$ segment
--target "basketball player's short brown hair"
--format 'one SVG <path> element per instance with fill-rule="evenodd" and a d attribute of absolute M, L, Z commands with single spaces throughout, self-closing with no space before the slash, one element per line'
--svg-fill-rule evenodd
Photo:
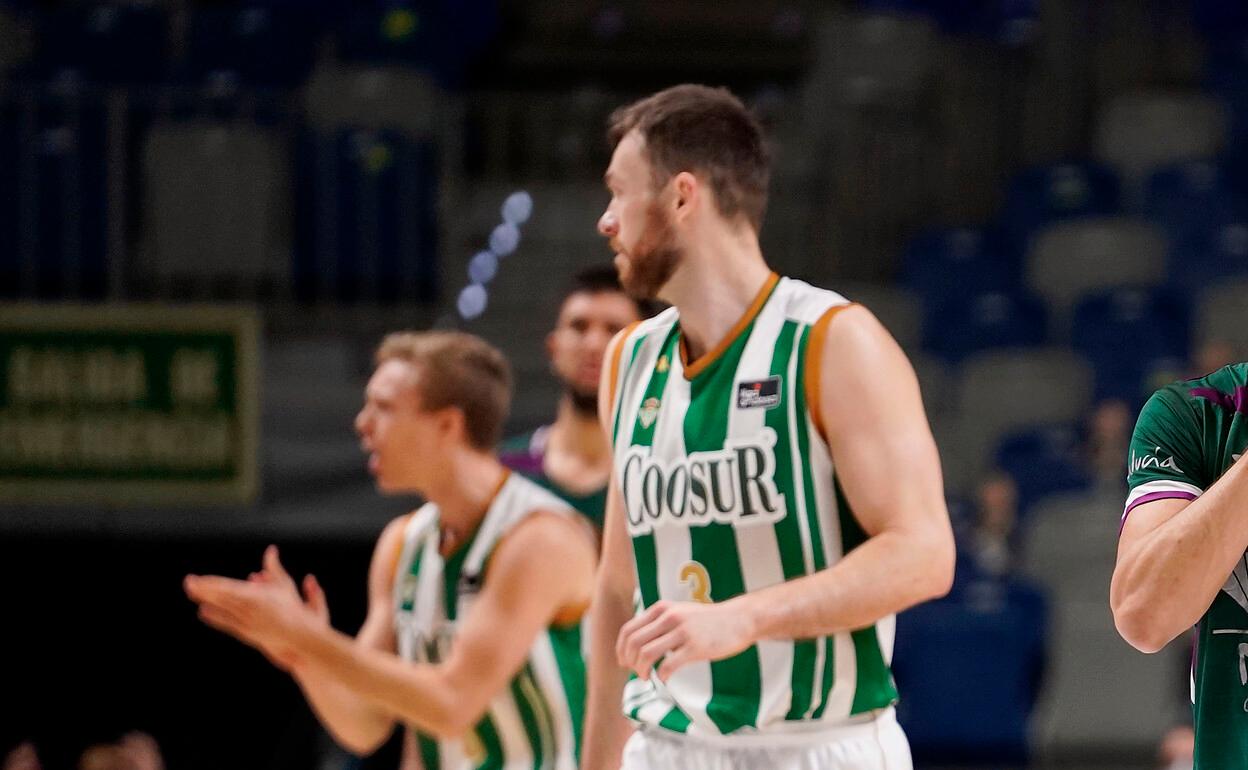
<path fill-rule="evenodd" d="M 698 173 L 709 179 L 720 213 L 728 219 L 743 214 L 756 230 L 760 229 L 766 208 L 770 161 L 761 126 L 740 100 L 726 89 L 687 84 L 672 87 L 616 110 L 608 120 L 608 138 L 612 148 L 632 130 L 637 130 L 645 142 L 645 152 L 653 170 L 656 187 L 663 185 L 674 175 L 683 171 Z"/>
<path fill-rule="evenodd" d="M 400 360 L 419 368 L 420 376 L 419 395 L 421 406 L 427 410 L 438 410 L 449 407 L 459 409 L 464 415 L 465 429 L 469 443 L 479 450 L 492 450 L 500 440 L 509 409 L 512 381 L 509 364 L 503 354 L 480 337 L 457 331 L 429 331 L 425 332 L 397 332 L 386 336 L 374 354 L 377 367 L 390 360 Z"/>

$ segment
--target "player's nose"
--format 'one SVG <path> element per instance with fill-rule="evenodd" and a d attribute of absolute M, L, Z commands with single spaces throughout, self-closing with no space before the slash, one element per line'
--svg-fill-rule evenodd
<path fill-rule="evenodd" d="M 618 218 L 609 210 L 603 213 L 598 221 L 598 232 L 605 237 L 612 238 L 619 234 Z"/>

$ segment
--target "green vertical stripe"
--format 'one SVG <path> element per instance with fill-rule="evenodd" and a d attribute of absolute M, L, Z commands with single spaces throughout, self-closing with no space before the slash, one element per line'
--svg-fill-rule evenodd
<path fill-rule="evenodd" d="M 810 461 L 811 451 L 808 424 L 811 406 L 807 402 L 805 390 L 806 367 L 809 360 L 808 344 L 811 327 L 807 325 L 803 330 L 799 344 L 799 358 L 796 376 L 796 411 L 800 424 L 796 429 L 800 456 L 804 459 L 801 463 L 806 504 L 806 518 L 809 530 L 815 571 L 823 570 L 828 566 L 823 543 L 824 534 L 822 530 L 815 485 Z M 828 697 L 835 683 L 835 639 L 831 636 L 821 638 L 824 649 L 824 660 L 821 680 L 818 684 L 821 693 L 820 704 L 812 714 L 812 719 L 821 719 L 828 704 Z"/>
<path fill-rule="evenodd" d="M 618 389 L 616 393 L 616 402 L 612 406 L 616 412 L 612 435 L 612 444 L 614 445 L 618 439 L 619 428 L 622 411 L 622 402 L 624 391 L 622 382 L 627 381 L 627 377 L 621 377 L 612 385 Z M 629 360 L 621 369 L 617 376 L 625 374 L 630 369 L 636 358 L 647 335 L 642 334 L 633 343 L 633 347 L 630 353 Z M 622 344 L 628 344 L 626 339 Z"/>
<path fill-rule="evenodd" d="M 422 559 L 427 542 L 424 537 L 418 542 L 413 544 L 414 555 L 408 570 L 408 575 L 414 579 L 418 577 Z M 415 586 L 411 597 L 401 597 L 400 610 L 404 612 L 412 612 L 415 601 Z"/>
<path fill-rule="evenodd" d="M 485 752 L 485 760 L 474 770 L 502 770 L 504 763 L 504 751 L 495 726 L 492 719 L 488 713 L 476 724 L 475 730 Z"/>
<path fill-rule="evenodd" d="M 423 734 L 417 733 L 416 737 L 424 770 L 441 770 L 441 761 L 439 748 L 437 742 L 428 737 Z"/>
<path fill-rule="evenodd" d="M 527 663 L 510 683 L 510 691 L 525 732 L 533 758 L 533 770 L 541 770 L 545 760 L 544 742 L 537 712 L 539 705 L 532 701 L 533 690 L 528 687 L 527 680 L 531 680 L 531 671 Z"/>
<path fill-rule="evenodd" d="M 878 637 L 877 629 L 874 624 L 866 628 L 856 630 L 851 633 L 855 651 L 857 677 L 851 711 L 852 715 L 884 707 L 897 701 L 898 696 L 892 676 L 884 660 Z M 834 472 L 833 480 L 842 537 L 843 554 L 847 554 L 867 540 L 867 535 L 853 514 L 839 481 Z"/>
<path fill-rule="evenodd" d="M 791 437 L 798 428 L 789 418 L 793 395 L 801 382 L 788 382 L 788 371 L 794 350 L 794 340 L 799 324 L 786 320 L 777 339 L 770 370 L 770 375 L 781 377 L 781 402 L 766 412 L 765 425 L 774 430 L 777 437 L 775 483 L 785 498 L 787 509 L 784 518 L 774 525 L 784 577 L 787 582 L 807 573 L 798 517 L 805 513 L 798 508 L 798 496 L 794 490 L 793 453 L 791 449 Z M 790 684 L 790 709 L 785 717 L 790 720 L 804 718 L 811 702 L 815 675 L 816 643 L 815 639 L 799 639 L 793 641 L 793 661 Z"/>
<path fill-rule="evenodd" d="M 653 533 L 632 537 L 635 561 L 643 606 L 649 607 L 659 600 L 657 555 Z M 652 371 L 643 395 L 642 404 L 652 398 L 659 399 L 662 395 L 671 371 L 671 363 L 677 353 L 678 336 L 674 326 L 663 344 L 660 355 L 656 361 L 656 368 Z M 657 419 L 648 425 L 641 420 L 641 410 L 639 410 L 632 436 L 632 446 L 651 446 L 657 427 Z M 658 367 L 657 362 L 667 358 L 667 367 Z"/>
<path fill-rule="evenodd" d="M 586 693 L 586 670 L 584 658 L 581 651 L 582 637 L 581 623 L 565 628 L 560 629 L 552 628 L 548 632 L 559 672 L 571 720 L 574 739 L 574 750 L 579 765 Z"/>
<path fill-rule="evenodd" d="M 690 403 L 683 422 L 686 454 L 723 449 L 726 438 L 728 410 L 732 407 L 737 369 L 746 344 L 753 330 L 752 323 L 723 354 L 690 383 Z M 752 646 L 729 658 L 711 663 L 712 696 L 706 708 L 708 716 L 721 733 L 727 734 L 757 721 L 762 688 L 760 661 L 757 646 Z M 704 526 L 690 527 L 691 557 L 705 567 L 710 578 L 710 594 L 713 601 L 722 602 L 744 593 L 745 588 L 734 526 L 711 521 Z M 737 494 L 735 483 L 724 494 Z"/>
<path fill-rule="evenodd" d="M 809 431 L 806 424 L 809 419 L 811 405 L 807 404 L 805 389 L 806 366 L 808 361 L 808 342 L 811 326 L 806 326 L 803 330 L 799 345 L 799 359 L 796 374 L 796 412 L 801 425 L 797 426 L 797 434 L 799 453 L 804 460 L 801 464 L 807 508 L 806 512 L 814 561 L 814 567 L 817 572 L 827 567 L 817 501 L 815 485 L 809 459 L 811 453 Z"/>
<path fill-rule="evenodd" d="M 691 724 L 691 720 L 682 710 L 677 707 L 673 706 L 664 717 L 660 721 L 659 725 L 664 728 L 675 732 L 682 733 L 687 732 Z"/>
<path fill-rule="evenodd" d="M 458 609 L 457 605 L 459 580 L 463 564 L 475 541 L 483 522 L 479 522 L 476 529 L 463 544 L 458 547 L 445 561 L 443 571 L 443 580 L 445 613 L 448 620 L 452 621 L 456 620 Z"/>

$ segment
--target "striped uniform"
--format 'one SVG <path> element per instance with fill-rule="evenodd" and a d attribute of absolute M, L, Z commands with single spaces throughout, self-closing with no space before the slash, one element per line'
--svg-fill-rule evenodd
<path fill-rule="evenodd" d="M 662 599 L 717 602 L 826 569 L 866 539 L 841 490 L 812 401 L 819 388 L 819 357 L 829 320 L 848 301 L 837 294 L 773 274 L 743 319 L 717 348 L 692 364 L 686 364 L 675 307 L 628 330 L 612 361 L 614 470 L 621 485 L 638 576 L 639 610 Z M 706 739 L 727 735 L 802 736 L 841 726 L 891 706 L 898 699 L 890 669 L 895 617 L 890 616 L 865 629 L 810 639 L 761 641 L 727 660 L 686 665 L 664 682 L 633 679 L 625 689 L 624 710 L 637 723 Z"/>
<path fill-rule="evenodd" d="M 579 622 L 563 628 L 550 627 L 534 640 L 528 659 L 506 689 L 492 699 L 486 714 L 463 740 L 441 741 L 417 732 L 417 742 L 425 770 L 461 770 L 489 768 L 493 770 L 575 770 L 579 748 L 585 685 L 585 668 L 581 650 L 581 631 Z M 482 587 L 485 566 L 502 537 L 534 510 L 574 512 L 564 502 L 518 474 L 510 474 L 500 489 L 472 538 L 445 559 L 439 553 L 440 530 L 437 507 L 430 502 L 413 513 L 406 524 L 394 582 L 395 626 L 399 655 L 407 661 L 434 663 L 445 659 L 453 643 L 456 621 L 467 616 Z"/>

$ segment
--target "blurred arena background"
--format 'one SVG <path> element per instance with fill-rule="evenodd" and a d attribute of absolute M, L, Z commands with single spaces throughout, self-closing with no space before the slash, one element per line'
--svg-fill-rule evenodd
<path fill-rule="evenodd" d="M 1187 640 L 1151 658 L 1134 652 L 1115 634 L 1107 602 L 1132 424 L 1143 399 L 1160 384 L 1248 358 L 1248 5 L 1239 0 L 516 0 L 29 2 L 0 3 L 0 526 L 0 753 L 31 739 L 48 767 L 73 767 L 84 747 L 138 729 L 152 735 L 173 768 L 346 768 L 288 680 L 251 651 L 200 626 L 178 583 L 188 570 L 246 574 L 268 542 L 278 542 L 295 572 L 317 571 L 344 631 L 359 626 L 369 548 L 385 520 L 412 503 L 375 495 L 351 429 L 373 346 L 387 329 L 457 324 L 500 345 L 519 374 L 511 428 L 528 429 L 546 418 L 557 394 L 541 345 L 566 275 L 610 257 L 594 226 L 606 198 L 604 120 L 615 105 L 683 80 L 730 86 L 758 112 L 774 141 L 775 167 L 762 247 L 775 270 L 838 290 L 874 309 L 916 362 L 961 542 L 957 586 L 950 596 L 901 616 L 898 631 L 899 710 L 921 767 L 1155 768 L 1162 736 L 1185 719 Z"/>

